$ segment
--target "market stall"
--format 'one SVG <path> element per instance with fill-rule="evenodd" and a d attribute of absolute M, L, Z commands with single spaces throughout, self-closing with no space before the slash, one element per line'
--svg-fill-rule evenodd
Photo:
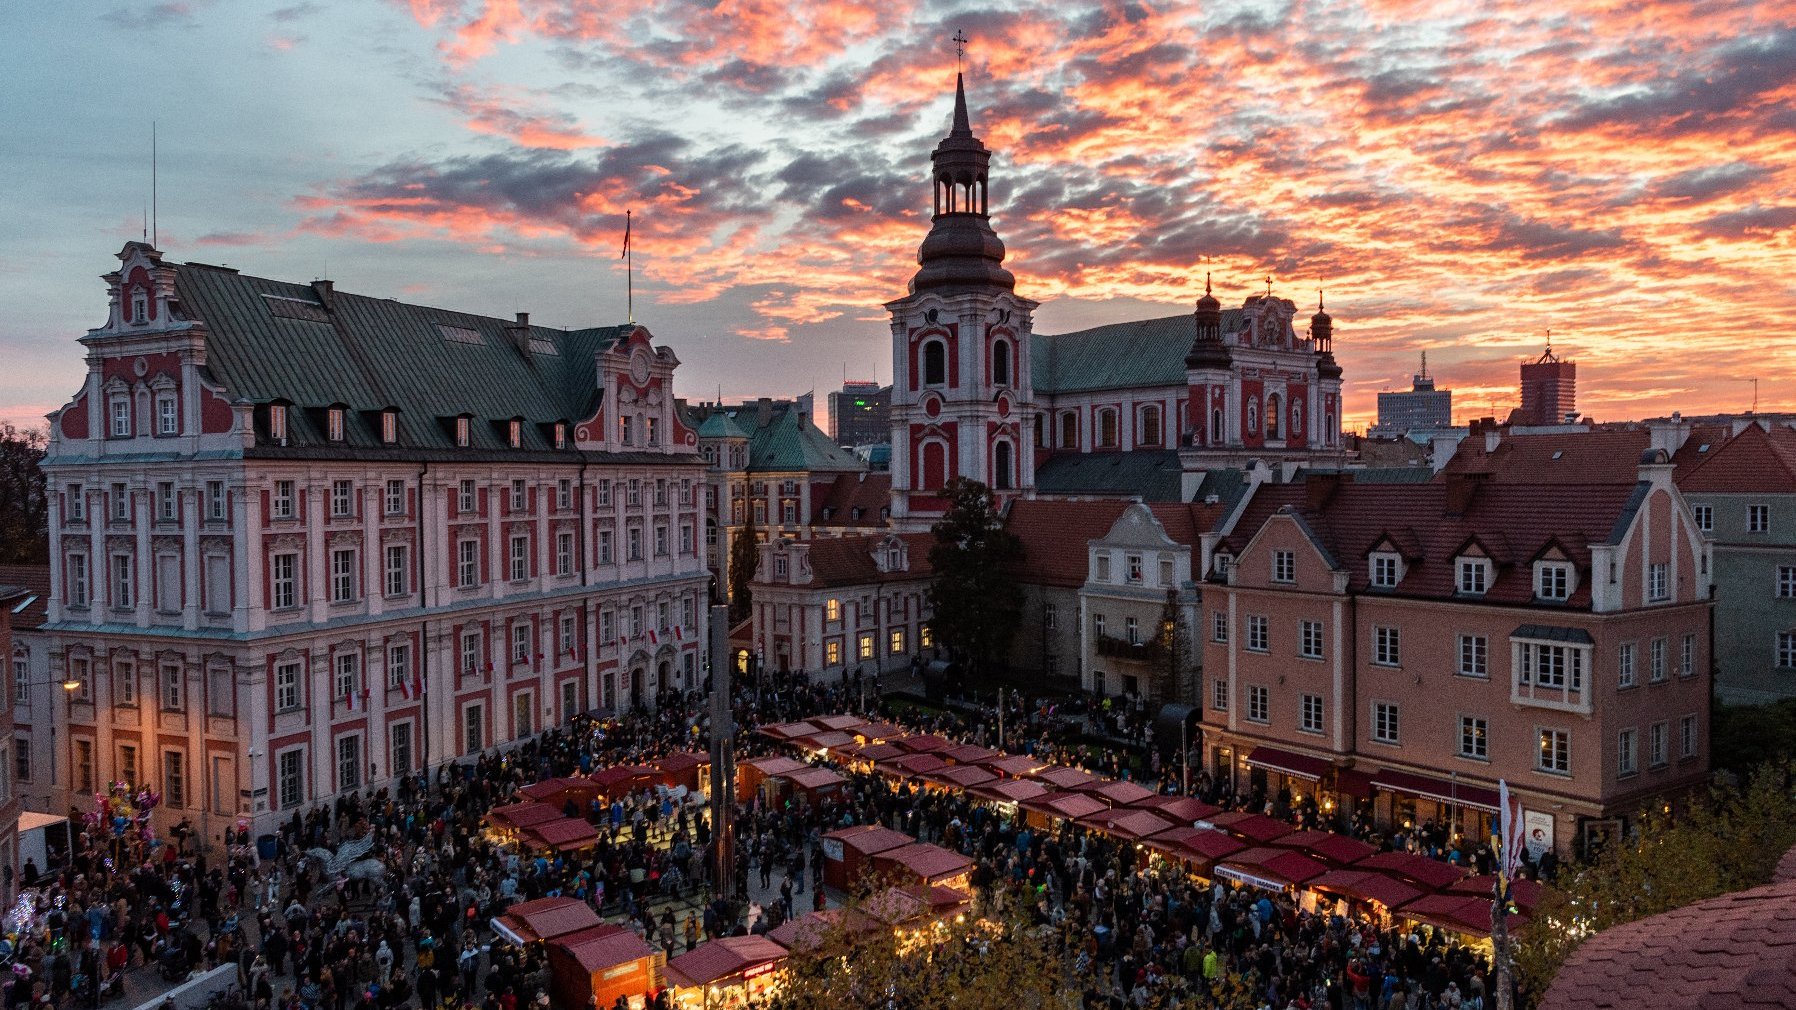
<path fill-rule="evenodd" d="M 597 845 L 600 837 L 599 829 L 583 819 L 573 818 L 560 818 L 528 826 L 519 832 L 519 844 L 531 850 L 545 850 L 555 852 L 571 852 Z"/>
<path fill-rule="evenodd" d="M 1026 774 L 1030 777 L 1062 790 L 1076 790 L 1100 777 L 1082 768 L 1063 766 L 1046 766 Z"/>
<path fill-rule="evenodd" d="M 1476 945 L 1482 940 L 1487 947 L 1493 924 L 1493 904 L 1491 898 L 1467 895 L 1440 894 L 1423 896 L 1397 909 L 1396 915 L 1400 918 L 1446 930 Z M 1507 916 L 1506 927 L 1512 934 L 1524 926 L 1528 920 L 1526 916 L 1513 914 Z"/>
<path fill-rule="evenodd" d="M 1268 843 L 1276 847 L 1295 849 L 1337 868 L 1350 866 L 1378 852 L 1374 846 L 1350 837 L 1330 832 L 1311 830 L 1292 833 L 1272 840 Z"/>
<path fill-rule="evenodd" d="M 1150 837 L 1143 842 L 1149 848 L 1186 865 L 1191 873 L 1206 879 L 1214 879 L 1216 862 L 1249 848 L 1246 843 L 1220 830 L 1189 827 L 1177 827 Z"/>
<path fill-rule="evenodd" d="M 1293 828 L 1289 823 L 1261 814 L 1241 812 L 1225 812 L 1202 819 L 1197 826 L 1214 828 L 1225 831 L 1254 845 L 1264 845 L 1293 833 Z"/>
<path fill-rule="evenodd" d="M 970 857 L 930 843 L 914 843 L 875 854 L 871 860 L 876 873 L 893 876 L 900 884 L 947 885 L 961 889 L 966 887 L 974 862 Z"/>
<path fill-rule="evenodd" d="M 835 714 L 813 717 L 808 720 L 811 724 L 825 730 L 854 732 L 867 725 L 866 720 L 860 716 L 848 714 Z"/>
<path fill-rule="evenodd" d="M 602 925 L 601 920 L 588 904 L 572 897 L 546 897 L 512 905 L 505 913 L 491 919 L 489 924 L 500 937 L 517 946 L 563 937 Z"/>
<path fill-rule="evenodd" d="M 532 802 L 523 802 L 496 807 L 489 811 L 486 817 L 486 823 L 489 831 L 502 841 L 515 841 L 518 833 L 522 828 L 552 820 L 560 819 L 564 816 L 559 808 L 544 803 Z"/>
<path fill-rule="evenodd" d="M 609 1010 L 621 996 L 633 1010 L 644 1008 L 651 995 L 664 987 L 665 954 L 625 927 L 606 924 L 564 937 L 547 944 L 550 984 L 555 1006 L 569 1010 L 588 1007 Z"/>
<path fill-rule="evenodd" d="M 970 797 L 995 803 L 1001 808 L 1014 813 L 1018 804 L 1047 794 L 1052 791 L 1047 785 L 1033 780 L 1004 778 L 969 787 L 967 791 Z"/>
<path fill-rule="evenodd" d="M 874 933 L 889 926 L 860 911 L 849 909 L 827 909 L 811 912 L 787 921 L 766 934 L 767 938 L 792 952 L 811 951 L 836 936 L 848 938 Z"/>
<path fill-rule="evenodd" d="M 1111 808 L 1080 818 L 1080 823 L 1119 839 L 1130 842 L 1137 842 L 1175 828 L 1175 824 L 1150 811 L 1125 808 Z"/>
<path fill-rule="evenodd" d="M 962 744 L 940 752 L 945 759 L 956 765 L 977 765 L 1001 756 L 999 752 L 992 749 L 971 744 Z"/>
<path fill-rule="evenodd" d="M 655 768 L 645 765 L 635 764 L 609 767 L 593 772 L 590 777 L 602 795 L 608 798 L 614 798 L 638 791 L 654 783 L 659 774 Z"/>
<path fill-rule="evenodd" d="M 739 763 L 737 770 L 738 801 L 746 803 L 760 791 L 769 779 L 805 769 L 808 765 L 793 758 L 781 756 L 773 756 L 753 759 Z"/>
<path fill-rule="evenodd" d="M 1138 808 L 1152 810 L 1160 816 L 1179 824 L 1191 827 L 1195 822 L 1222 812 L 1221 808 L 1194 798 L 1156 794 L 1131 805 Z"/>
<path fill-rule="evenodd" d="M 931 753 L 949 750 L 956 746 L 954 742 L 936 734 L 918 734 L 894 739 L 890 741 L 906 751 L 913 753 Z"/>
<path fill-rule="evenodd" d="M 1154 791 L 1132 782 L 1101 778 L 1073 788 L 1102 800 L 1112 807 L 1123 807 L 1132 806 L 1155 795 Z"/>
<path fill-rule="evenodd" d="M 520 794 L 530 801 L 546 804 L 564 812 L 568 803 L 572 802 L 582 815 L 590 809 L 591 805 L 601 794 L 600 788 L 589 778 L 577 777 L 557 777 L 535 783 L 520 790 Z"/>
<path fill-rule="evenodd" d="M 1403 852 L 1380 852 L 1352 864 L 1354 869 L 1380 871 L 1407 881 L 1428 893 L 1442 891 L 1471 874 L 1469 869 L 1426 857 L 1418 854 Z"/>
<path fill-rule="evenodd" d="M 695 1010 L 763 1002 L 777 987 L 777 973 L 789 952 L 766 936 L 750 935 L 725 937 L 700 944 L 696 948 L 667 961 L 664 974 L 675 1006 Z"/>
<path fill-rule="evenodd" d="M 1292 850 L 1272 847 L 1258 847 L 1244 850 L 1217 862 L 1215 868 L 1217 876 L 1251 886 L 1279 892 L 1302 887 L 1306 882 L 1322 875 L 1328 869 L 1324 864 Z"/>
<path fill-rule="evenodd" d="M 1538 904 L 1545 889 L 1545 884 L 1523 877 L 1516 877 L 1509 880 L 1509 897 L 1512 904 L 1524 914 L 1531 914 Z M 1495 877 L 1489 874 L 1467 877 L 1449 886 L 1445 893 L 1490 898 L 1494 893 Z"/>
<path fill-rule="evenodd" d="M 822 731 L 790 740 L 791 745 L 820 757 L 828 756 L 832 751 L 857 743 L 856 737 L 850 733 L 842 731 Z"/>
<path fill-rule="evenodd" d="M 709 774 L 711 761 L 709 756 L 700 752 L 684 751 L 671 754 L 656 759 L 649 764 L 658 772 L 660 783 L 672 788 L 683 786 L 691 793 L 709 795 Z"/>
<path fill-rule="evenodd" d="M 934 753 L 917 752 L 904 754 L 889 760 L 877 762 L 874 767 L 875 771 L 896 779 L 905 780 L 913 779 L 948 766 L 946 762 Z"/>
<path fill-rule="evenodd" d="M 847 891 L 856 886 L 863 875 L 872 869 L 872 858 L 877 854 L 915 843 L 914 837 L 880 825 L 857 825 L 828 832 L 821 837 L 821 844 L 824 854 L 824 880 L 826 885 L 839 891 Z"/>
<path fill-rule="evenodd" d="M 1308 889 L 1332 898 L 1341 904 L 1335 909 L 1342 914 L 1361 914 L 1369 910 L 1374 921 L 1384 921 L 1391 911 L 1422 896 L 1423 892 L 1411 884 L 1379 872 L 1335 868 L 1307 882 Z"/>
<path fill-rule="evenodd" d="M 1054 820 L 1075 820 L 1088 815 L 1108 810 L 1108 806 L 1102 801 L 1083 793 L 1073 792 L 1057 792 L 1043 795 L 1030 800 L 1023 801 L 1021 805 L 1026 812 L 1026 821 L 1033 827 L 1051 827 Z"/>
<path fill-rule="evenodd" d="M 864 743 L 874 744 L 884 743 L 909 734 L 903 728 L 886 722 L 867 723 L 847 729 Z"/>
<path fill-rule="evenodd" d="M 789 784 L 790 792 L 803 797 L 812 807 L 821 806 L 825 799 L 841 791 L 848 780 L 840 774 L 828 768 L 811 767 L 778 776 Z"/>
<path fill-rule="evenodd" d="M 963 765 L 957 764 L 948 766 L 926 774 L 922 777 L 925 784 L 951 792 L 964 792 L 976 786 L 997 780 L 996 774 L 976 765 Z"/>

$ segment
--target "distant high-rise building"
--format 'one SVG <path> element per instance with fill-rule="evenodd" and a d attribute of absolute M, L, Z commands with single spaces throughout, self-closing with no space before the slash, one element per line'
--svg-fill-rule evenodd
<path fill-rule="evenodd" d="M 1378 421 L 1371 434 L 1375 436 L 1400 436 L 1410 431 L 1451 426 L 1451 390 L 1437 390 L 1428 370 L 1426 352 L 1422 352 L 1420 371 L 1412 376 L 1412 390 L 1381 392 L 1377 395 Z"/>
<path fill-rule="evenodd" d="M 1514 419 L 1516 423 L 1526 425 L 1558 425 L 1575 416 L 1576 362 L 1559 360 L 1549 345 L 1537 361 L 1520 365 L 1521 407 Z"/>
<path fill-rule="evenodd" d="M 845 382 L 840 392 L 831 392 L 828 397 L 829 433 L 837 444 L 844 447 L 852 447 L 885 443 L 891 438 L 889 412 L 892 388 L 868 381 Z"/>

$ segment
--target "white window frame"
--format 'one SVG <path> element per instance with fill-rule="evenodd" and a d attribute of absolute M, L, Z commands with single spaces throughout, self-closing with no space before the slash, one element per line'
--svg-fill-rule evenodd
<path fill-rule="evenodd" d="M 1462 558 L 1457 561 L 1456 582 L 1456 592 L 1465 595 L 1483 596 L 1488 590 L 1489 582 L 1489 560 L 1484 558 Z"/>
<path fill-rule="evenodd" d="M 339 408 L 328 408 L 327 413 L 327 440 L 331 442 L 340 442 L 344 440 L 344 411 Z"/>
<path fill-rule="evenodd" d="M 1779 565 L 1776 580 L 1776 597 L 1781 598 L 1796 598 L 1796 565 Z"/>
<path fill-rule="evenodd" d="M 1320 734 L 1324 732 L 1325 707 L 1322 694 L 1304 693 L 1300 697 L 1300 716 L 1298 730 L 1305 733 Z"/>
<path fill-rule="evenodd" d="M 1212 682 L 1211 708 L 1217 711 L 1227 711 L 1229 707 L 1229 680 L 1225 677 L 1217 677 Z"/>
<path fill-rule="evenodd" d="M 1551 727 L 1537 727 L 1536 771 L 1545 774 L 1566 777 L 1571 775 L 1571 742 L 1569 730 Z"/>
<path fill-rule="evenodd" d="M 1300 658 L 1320 660 L 1324 658 L 1324 630 L 1323 621 L 1304 619 L 1299 622 L 1300 632 L 1298 654 Z"/>
<path fill-rule="evenodd" d="M 1226 644 L 1229 639 L 1229 625 L 1227 613 L 1221 610 L 1212 611 L 1212 641 L 1218 644 Z"/>
<path fill-rule="evenodd" d="M 1653 638 L 1649 644 L 1649 683 L 1662 683 L 1668 679 L 1668 641 L 1664 636 Z"/>
<path fill-rule="evenodd" d="M 166 711 L 184 711 L 186 707 L 186 697 L 185 672 L 181 664 L 165 662 L 158 665 L 158 680 L 161 708 Z"/>
<path fill-rule="evenodd" d="M 480 558 L 480 542 L 476 539 L 469 538 L 458 541 L 457 588 L 464 589 L 474 588 L 479 585 Z"/>
<path fill-rule="evenodd" d="M 1669 722 L 1658 722 L 1649 725 L 1647 763 L 1649 768 L 1663 768 L 1669 764 Z"/>
<path fill-rule="evenodd" d="M 270 502 L 270 519 L 294 519 L 297 513 L 296 506 L 297 495 L 295 481 L 287 479 L 274 481 Z"/>
<path fill-rule="evenodd" d="M 335 604 L 353 603 L 357 600 L 356 583 L 358 571 L 358 551 L 351 549 L 332 549 L 330 556 L 331 602 Z"/>
<path fill-rule="evenodd" d="M 409 591 L 410 565 L 408 544 L 387 544 L 384 549 L 384 588 L 386 597 L 391 598 L 406 595 Z"/>
<path fill-rule="evenodd" d="M 529 663 L 533 656 L 532 639 L 532 625 L 528 618 L 515 619 L 511 626 L 511 640 L 510 657 L 514 665 Z"/>
<path fill-rule="evenodd" d="M 1374 699 L 1372 703 L 1372 716 L 1370 730 L 1372 742 L 1390 745 L 1401 745 L 1401 711 L 1398 703 Z"/>
<path fill-rule="evenodd" d="M 1460 714 L 1459 719 L 1459 733 L 1458 756 L 1463 759 L 1484 762 L 1489 761 L 1489 737 L 1488 720 L 1479 716 Z"/>
<path fill-rule="evenodd" d="M 205 483 L 205 489 L 207 504 L 207 519 L 215 521 L 222 521 L 228 518 L 228 497 L 225 490 L 225 482 L 218 480 L 212 480 Z"/>
<path fill-rule="evenodd" d="M 1694 504 L 1691 509 L 1697 526 L 1700 532 L 1709 533 L 1713 531 L 1713 506 L 1706 504 Z"/>
<path fill-rule="evenodd" d="M 1273 550 L 1271 554 L 1271 581 L 1280 584 L 1291 584 L 1295 582 L 1295 552 L 1288 550 Z"/>
<path fill-rule="evenodd" d="M 573 533 L 565 531 L 559 531 L 556 536 L 556 575 L 561 576 L 568 576 L 572 574 L 574 568 L 575 540 Z"/>
<path fill-rule="evenodd" d="M 1251 615 L 1247 616 L 1246 640 L 1244 646 L 1247 652 L 1266 653 L 1270 652 L 1269 618 L 1265 615 Z"/>
<path fill-rule="evenodd" d="M 1662 602 L 1670 600 L 1669 562 L 1655 562 L 1648 565 L 1648 602 Z"/>
<path fill-rule="evenodd" d="M 157 424 L 157 436 L 173 436 L 179 434 L 179 417 L 178 402 L 173 394 L 166 393 L 156 396 Z"/>
<path fill-rule="evenodd" d="M 477 487 L 476 482 L 472 479 L 462 479 L 458 485 L 458 513 L 464 515 L 475 514 L 478 510 Z"/>
<path fill-rule="evenodd" d="M 1463 634 L 1457 636 L 1458 653 L 1459 657 L 1457 675 L 1475 679 L 1489 679 L 1489 644 L 1487 635 Z"/>
<path fill-rule="evenodd" d="M 1781 669 L 1789 669 L 1796 668 L 1796 631 L 1782 630 L 1775 633 L 1775 656 L 1776 666 Z"/>
<path fill-rule="evenodd" d="M 275 699 L 275 708 L 277 713 L 297 711 L 303 706 L 304 699 L 301 690 L 303 671 L 301 662 L 296 659 L 276 663 L 274 673 Z"/>
<path fill-rule="evenodd" d="M 1769 504 L 1748 504 L 1747 509 L 1747 533 L 1752 534 L 1765 534 L 1770 532 Z"/>
<path fill-rule="evenodd" d="M 280 810 L 292 810 L 302 806 L 307 802 L 306 789 L 306 749 L 302 746 L 285 749 L 276 755 L 276 797 Z"/>
<path fill-rule="evenodd" d="M 1699 749 L 1699 732 L 1700 728 L 1698 715 L 1690 713 L 1680 717 L 1680 757 L 1686 759 L 1695 757 Z"/>
<path fill-rule="evenodd" d="M 1639 770 L 1638 735 L 1637 728 L 1627 727 L 1617 731 L 1617 778 L 1626 778 L 1638 774 Z"/>
<path fill-rule="evenodd" d="M 1693 676 L 1695 672 L 1695 657 L 1697 640 L 1695 634 L 1684 634 L 1681 641 L 1680 659 L 1678 677 L 1683 678 Z"/>
<path fill-rule="evenodd" d="M 1545 601 L 1566 601 L 1573 591 L 1572 567 L 1569 563 L 1560 561 L 1537 562 L 1535 569 L 1535 594 L 1537 599 Z"/>
<path fill-rule="evenodd" d="M 299 575 L 299 554 L 292 552 L 278 552 L 270 556 L 270 603 L 273 610 L 291 609 L 299 605 L 298 583 Z"/>
<path fill-rule="evenodd" d="M 1390 552 L 1376 552 L 1370 555 L 1368 574 L 1368 582 L 1371 587 L 1384 589 L 1395 588 L 1402 579 L 1402 565 L 1400 556 Z"/>
<path fill-rule="evenodd" d="M 1637 685 L 1637 670 L 1635 660 L 1635 643 L 1631 641 L 1617 644 L 1617 685 L 1619 689 L 1631 688 Z"/>
<path fill-rule="evenodd" d="M 385 482 L 384 499 L 384 511 L 387 516 L 403 516 L 406 511 L 406 482 L 401 479 L 390 479 Z"/>
<path fill-rule="evenodd" d="M 1269 688 L 1264 685 L 1250 684 L 1247 689 L 1247 706 L 1245 717 L 1248 722 L 1264 725 L 1270 723 L 1270 697 Z"/>
<path fill-rule="evenodd" d="M 410 641 L 396 641 L 389 644 L 386 651 L 386 685 L 388 689 L 399 689 L 403 687 L 411 672 Z"/>
<path fill-rule="evenodd" d="M 528 534 L 515 534 L 509 538 L 508 573 L 511 582 L 528 581 L 529 575 L 530 547 Z"/>
<path fill-rule="evenodd" d="M 1401 647 L 1401 630 L 1394 626 L 1376 625 L 1373 629 L 1373 650 L 1372 663 L 1379 666 L 1397 668 L 1402 666 Z"/>
<path fill-rule="evenodd" d="M 528 483 L 523 479 L 513 479 L 510 484 L 510 512 L 515 514 L 528 511 Z"/>

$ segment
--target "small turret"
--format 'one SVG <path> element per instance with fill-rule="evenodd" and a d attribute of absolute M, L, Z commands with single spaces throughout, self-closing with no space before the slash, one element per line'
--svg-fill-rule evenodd
<path fill-rule="evenodd" d="M 1221 313 L 1220 302 L 1212 295 L 1210 274 L 1206 273 L 1205 293 L 1198 299 L 1194 313 L 1195 335 L 1193 344 L 1185 359 L 1186 367 L 1191 369 L 1210 368 L 1228 368 L 1231 359 L 1227 347 L 1223 344 L 1221 334 Z"/>

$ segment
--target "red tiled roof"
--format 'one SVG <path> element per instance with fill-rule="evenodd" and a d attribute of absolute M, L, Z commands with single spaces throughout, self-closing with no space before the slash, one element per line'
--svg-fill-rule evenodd
<path fill-rule="evenodd" d="M 11 616 L 11 627 L 16 630 L 39 628 L 45 623 L 50 589 L 50 573 L 47 565 L 0 565 L 0 586 L 8 586 L 27 591 L 30 600 L 16 599 L 8 606 L 17 607 L 23 605 L 23 609 Z"/>
<path fill-rule="evenodd" d="M 1604 930 L 1581 945 L 1564 964 L 1539 1005 L 1541 1010 L 1602 1010 L 1654 1006 L 1724 1010 L 1743 1007 L 1796 1007 L 1796 882 L 1786 881 L 1701 901 L 1679 909 Z"/>
<path fill-rule="evenodd" d="M 819 537 L 808 541 L 811 577 L 810 587 L 854 586 L 877 583 L 928 579 L 933 573 L 927 554 L 936 541 L 930 533 L 883 534 L 847 537 Z M 875 562 L 875 550 L 891 536 L 896 536 L 907 544 L 908 566 L 907 570 L 880 572 Z"/>
<path fill-rule="evenodd" d="M 640 959 L 655 957 L 659 952 L 630 929 L 613 925 L 605 925 L 557 940 L 558 944 L 588 973 L 595 973 Z"/>
<path fill-rule="evenodd" d="M 787 950 L 764 936 L 750 934 L 743 936 L 730 936 L 700 944 L 692 950 L 669 960 L 666 967 L 671 984 L 691 986 L 706 984 L 720 980 L 757 966 L 781 960 L 787 956 Z"/>
<path fill-rule="evenodd" d="M 516 904 L 499 917 L 499 921 L 527 940 L 554 939 L 602 925 L 601 920 L 589 905 L 582 901 L 569 897 L 548 897 Z"/>
<path fill-rule="evenodd" d="M 1688 473 L 1679 475 L 1677 482 L 1681 490 L 1688 493 L 1796 493 L 1796 431 L 1780 425 L 1768 431 L 1757 424 L 1750 424 L 1723 445 L 1706 454 L 1707 458 Z"/>
<path fill-rule="evenodd" d="M 1441 472 L 1447 474 L 1474 472 L 1489 473 L 1493 481 L 1536 484 L 1634 482 L 1641 455 L 1649 448 L 1651 435 L 1644 427 L 1547 434 L 1503 434 L 1494 452 L 1486 453 L 1483 435 L 1470 436 L 1460 442 L 1458 448 Z"/>
<path fill-rule="evenodd" d="M 826 488 L 813 485 L 811 498 L 813 505 L 812 524 L 833 527 L 854 526 L 885 527 L 886 520 L 881 511 L 890 504 L 891 476 L 889 472 L 862 472 L 840 473 L 827 483 Z M 858 507 L 861 511 L 860 518 L 855 518 L 854 511 Z"/>
<path fill-rule="evenodd" d="M 1105 536 L 1129 503 L 1118 501 L 1063 501 L 1044 499 L 1019 499 L 1010 503 L 1004 524 L 1022 543 L 1024 555 L 1015 572 L 1019 579 L 1032 584 L 1072 587 L 1083 585 L 1088 573 L 1087 541 Z"/>

